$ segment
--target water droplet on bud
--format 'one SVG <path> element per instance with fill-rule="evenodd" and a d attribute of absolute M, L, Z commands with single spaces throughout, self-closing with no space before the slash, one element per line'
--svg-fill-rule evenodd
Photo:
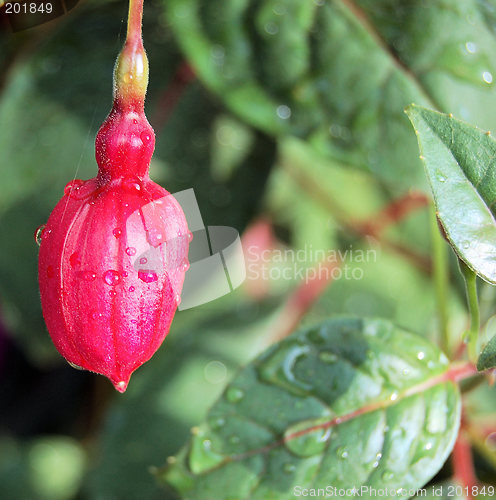
<path fill-rule="evenodd" d="M 130 256 L 134 256 L 136 253 L 136 249 L 133 247 L 130 247 L 126 248 L 126 254 Z"/>
<path fill-rule="evenodd" d="M 178 306 L 181 302 L 181 298 L 180 294 L 176 294 L 175 297 L 175 301 Z"/>
<path fill-rule="evenodd" d="M 142 132 L 140 135 L 141 140 L 145 145 L 149 143 L 151 139 L 151 135 L 147 132 Z"/>
<path fill-rule="evenodd" d="M 135 287 L 134 286 L 130 286 L 128 290 L 130 291 L 128 292 L 133 292 L 135 291 Z"/>
<path fill-rule="evenodd" d="M 85 369 L 69 361 L 67 361 L 70 366 L 75 369 L 83 371 Z"/>
<path fill-rule="evenodd" d="M 182 263 L 181 267 L 183 271 L 187 271 L 189 269 L 190 265 L 188 260 L 186 259 L 184 259 Z"/>
<path fill-rule="evenodd" d="M 81 261 L 78 253 L 76 252 L 75 252 L 70 256 L 69 260 L 71 267 L 75 267 L 81 264 Z"/>
<path fill-rule="evenodd" d="M 118 272 L 114 270 L 109 270 L 104 273 L 104 280 L 108 285 L 113 286 L 117 285 L 120 281 L 121 278 L 119 272 Z"/>
<path fill-rule="evenodd" d="M 138 178 L 134 177 L 127 177 L 123 179 L 122 183 L 122 187 L 127 190 L 127 191 L 136 193 L 140 193 L 142 189 L 142 184 L 140 180 Z"/>
<path fill-rule="evenodd" d="M 79 179 L 74 180 L 67 183 L 64 189 L 64 194 L 68 196 L 73 197 L 77 194 L 77 192 L 84 183 L 84 181 Z"/>
<path fill-rule="evenodd" d="M 46 224 L 43 224 L 39 226 L 35 231 L 34 237 L 36 242 L 39 247 L 45 235 L 45 232 Z"/>
<path fill-rule="evenodd" d="M 47 277 L 49 278 L 53 278 L 55 276 L 55 272 L 53 266 L 49 265 L 47 268 Z"/>
<path fill-rule="evenodd" d="M 92 271 L 83 271 L 79 273 L 78 272 L 78 276 L 85 281 L 92 281 L 96 279 L 96 273 Z"/>
<path fill-rule="evenodd" d="M 139 263 L 142 264 L 146 264 L 148 262 L 147 258 L 143 257 L 139 259 Z"/>
<path fill-rule="evenodd" d="M 160 230 L 155 228 L 151 228 L 147 233 L 147 238 L 149 242 L 153 247 L 157 247 L 164 242 L 164 236 Z"/>
<path fill-rule="evenodd" d="M 158 277 L 156 272 L 151 270 L 139 270 L 138 275 L 139 279 L 146 283 L 150 283 L 154 282 L 158 280 Z"/>
<path fill-rule="evenodd" d="M 112 231 L 112 235 L 113 234 L 115 238 L 119 238 L 122 234 L 122 230 L 118 228 L 116 228 Z"/>
<path fill-rule="evenodd" d="M 188 241 L 192 241 L 193 239 L 193 234 L 190 230 L 187 234 L 187 237 Z"/>

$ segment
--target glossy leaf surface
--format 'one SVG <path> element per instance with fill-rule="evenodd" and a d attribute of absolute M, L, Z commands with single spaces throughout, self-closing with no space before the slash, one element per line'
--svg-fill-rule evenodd
<path fill-rule="evenodd" d="M 496 165 L 494 161 L 496 154 L 496 141 L 487 133 L 477 128 L 446 115 L 419 106 L 410 106 L 407 111 L 418 136 L 420 149 L 434 196 L 438 217 L 451 244 L 458 255 L 467 265 L 481 277 L 491 283 L 496 283 L 496 224 L 494 208 L 496 201 Z"/>
<path fill-rule="evenodd" d="M 329 485 L 345 489 L 368 487 L 419 488 L 439 470 L 451 449 L 458 429 L 460 400 L 457 387 L 446 377 L 447 359 L 437 348 L 419 336 L 402 331 L 388 321 L 340 318 L 328 321 L 293 335 L 271 348 L 237 375 L 211 410 L 205 423 L 194 429 L 191 441 L 165 471 L 162 477 L 186 498 L 206 500 L 236 498 L 243 499 L 288 498 L 297 488 L 324 488 Z"/>

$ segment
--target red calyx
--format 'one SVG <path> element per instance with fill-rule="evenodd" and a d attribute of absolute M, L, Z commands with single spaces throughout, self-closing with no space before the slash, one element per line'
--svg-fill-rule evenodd
<path fill-rule="evenodd" d="M 191 238 L 183 211 L 172 195 L 151 180 L 148 175 L 149 163 L 154 149 L 155 135 L 143 112 L 148 72 L 148 68 L 140 34 L 142 1 L 131 0 L 127 42 L 117 61 L 114 76 L 114 105 L 96 137 L 96 157 L 99 168 L 97 177 L 88 181 L 74 180 L 66 186 L 64 195 L 53 211 L 40 237 L 39 280 L 43 314 L 51 337 L 57 349 L 72 365 L 104 375 L 110 379 L 118 391 L 125 392 L 132 372 L 151 357 L 167 335 L 179 301 L 185 273 L 189 265 L 187 259 L 189 242 Z"/>

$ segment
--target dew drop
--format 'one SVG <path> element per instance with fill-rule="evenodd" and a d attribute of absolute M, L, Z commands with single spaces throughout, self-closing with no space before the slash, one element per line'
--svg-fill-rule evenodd
<path fill-rule="evenodd" d="M 468 53 L 473 54 L 477 52 L 477 44 L 469 41 L 465 45 L 465 47 Z"/>
<path fill-rule="evenodd" d="M 128 191 L 131 192 L 136 193 L 140 193 L 142 189 L 142 184 L 140 180 L 138 178 L 134 177 L 127 177 L 123 179 L 122 183 L 122 187 Z"/>
<path fill-rule="evenodd" d="M 323 452 L 326 448 L 332 432 L 332 428 L 328 426 L 329 418 L 320 418 L 301 421 L 287 428 L 284 434 L 284 442 L 286 447 L 294 454 L 301 457 L 309 457 Z"/>
<path fill-rule="evenodd" d="M 288 474 L 289 474 L 293 473 L 296 469 L 295 465 L 291 463 L 285 463 L 283 467 L 283 471 Z"/>
<path fill-rule="evenodd" d="M 94 281 L 96 278 L 96 273 L 92 271 L 81 271 L 78 275 L 82 280 L 90 282 L 90 281 Z"/>
<path fill-rule="evenodd" d="M 138 120 L 136 118 L 134 119 L 133 120 L 133 124 L 136 124 L 134 125 L 138 124 Z"/>
<path fill-rule="evenodd" d="M 70 366 L 75 369 L 82 371 L 85 369 L 76 364 L 69 361 L 67 361 Z"/>
<path fill-rule="evenodd" d="M 133 292 L 135 291 L 135 287 L 134 286 L 130 286 L 128 290 L 130 291 L 128 292 Z"/>
<path fill-rule="evenodd" d="M 119 238 L 122 234 L 122 230 L 118 228 L 114 228 L 116 229 L 113 229 L 112 234 L 113 234 L 115 238 Z"/>
<path fill-rule="evenodd" d="M 462 247 L 465 249 L 471 248 L 470 247 L 470 242 L 466 241 L 462 243 Z"/>
<path fill-rule="evenodd" d="M 217 417 L 209 419 L 209 426 L 212 428 L 210 429 L 216 430 L 220 429 L 225 423 L 225 419 L 222 417 Z"/>
<path fill-rule="evenodd" d="M 268 357 L 259 365 L 258 370 L 261 379 L 268 382 L 284 388 L 299 396 L 306 396 L 312 385 L 298 373 L 297 368 L 298 363 L 308 355 L 310 348 L 308 345 L 301 345 L 293 343 L 289 343 Z"/>
<path fill-rule="evenodd" d="M 148 144 L 151 140 L 152 137 L 151 136 L 149 133 L 144 131 L 140 135 L 141 140 L 143 143 L 144 144 Z"/>
<path fill-rule="evenodd" d="M 204 438 L 203 431 L 200 429 L 196 429 L 191 446 L 191 451 L 189 457 L 189 465 L 194 474 L 198 474 L 211 469 L 222 463 L 225 457 L 221 454 L 215 451 L 212 446 L 212 442 L 209 438 Z"/>
<path fill-rule="evenodd" d="M 425 358 L 425 353 L 423 352 L 418 352 L 417 357 L 417 359 L 422 360 Z"/>
<path fill-rule="evenodd" d="M 394 474 L 390 471 L 387 470 L 382 473 L 381 478 L 385 481 L 391 480 L 394 476 Z"/>
<path fill-rule="evenodd" d="M 192 241 L 193 239 L 193 234 L 190 230 L 187 234 L 187 237 L 188 241 Z"/>
<path fill-rule="evenodd" d="M 140 270 L 139 272 L 138 270 L 138 275 L 139 279 L 146 283 L 150 283 L 154 282 L 158 280 L 158 277 L 156 272 L 152 270 Z"/>
<path fill-rule="evenodd" d="M 336 451 L 336 455 L 340 458 L 344 459 L 348 458 L 348 453 L 344 447 L 339 447 Z"/>
<path fill-rule="evenodd" d="M 107 270 L 104 274 L 103 276 L 104 280 L 108 285 L 113 286 L 117 285 L 120 281 L 121 278 L 120 273 L 114 270 Z"/>
<path fill-rule="evenodd" d="M 337 355 L 335 353 L 328 351 L 323 351 L 321 352 L 320 352 L 318 357 L 322 362 L 327 364 L 331 364 L 335 363 L 338 359 Z"/>
<path fill-rule="evenodd" d="M 139 259 L 139 263 L 142 264 L 146 264 L 148 262 L 147 258 L 143 257 Z"/>
<path fill-rule="evenodd" d="M 181 268 L 183 271 L 187 271 L 189 269 L 190 265 L 188 260 L 186 259 L 184 259 L 182 263 Z"/>
<path fill-rule="evenodd" d="M 49 265 L 47 268 L 47 277 L 49 278 L 53 278 L 55 276 L 55 272 L 53 266 Z"/>
<path fill-rule="evenodd" d="M 484 71 L 482 76 L 485 83 L 486 82 L 487 84 L 491 84 L 493 80 L 493 76 L 491 72 L 487 71 Z"/>
<path fill-rule="evenodd" d="M 281 119 L 285 120 L 290 118 L 291 114 L 291 109 L 286 105 L 281 105 L 277 107 L 276 112 L 277 116 Z"/>
<path fill-rule="evenodd" d="M 265 30 L 268 34 L 273 35 L 277 34 L 279 30 L 279 28 L 277 24 L 272 22 L 270 22 L 265 25 Z"/>
<path fill-rule="evenodd" d="M 175 298 L 176 305 L 180 305 L 181 301 L 181 295 L 176 293 Z"/>
<path fill-rule="evenodd" d="M 147 233 L 147 237 L 148 241 L 152 247 L 157 247 L 164 242 L 164 236 L 160 229 L 155 228 L 151 228 Z"/>
<path fill-rule="evenodd" d="M 240 389 L 235 387 L 229 387 L 227 390 L 226 394 L 226 398 L 229 402 L 234 403 L 236 403 L 242 400 L 244 396 L 244 392 Z"/>
<path fill-rule="evenodd" d="M 80 265 L 81 261 L 78 253 L 76 252 L 75 252 L 70 256 L 69 260 L 71 267 L 75 267 L 79 265 Z"/>
<path fill-rule="evenodd" d="M 114 290 L 110 290 L 109 293 L 109 294 L 111 297 L 115 297 L 117 294 L 118 293 Z"/>
<path fill-rule="evenodd" d="M 136 248 L 132 247 L 128 247 L 127 249 L 126 247 L 126 254 L 130 256 L 134 256 L 136 253 Z"/>
<path fill-rule="evenodd" d="M 64 189 L 64 194 L 68 196 L 73 197 L 84 183 L 84 181 L 79 179 L 74 180 L 67 183 Z"/>
<path fill-rule="evenodd" d="M 398 398 L 398 394 L 397 392 L 393 392 L 390 396 L 390 400 L 392 401 L 396 401 Z"/>
<path fill-rule="evenodd" d="M 43 224 L 39 226 L 35 231 L 34 237 L 36 242 L 39 247 L 45 235 L 45 232 L 46 224 Z"/>
<path fill-rule="evenodd" d="M 238 444 L 240 443 L 240 439 L 239 436 L 235 435 L 233 435 L 229 437 L 229 443 L 234 444 Z"/>

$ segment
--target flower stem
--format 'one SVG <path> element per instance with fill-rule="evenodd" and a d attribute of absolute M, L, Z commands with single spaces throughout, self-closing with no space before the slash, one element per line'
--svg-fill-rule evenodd
<path fill-rule="evenodd" d="M 468 345 L 468 356 L 470 360 L 475 363 L 477 359 L 478 349 L 478 341 L 480 326 L 480 316 L 477 291 L 477 278 L 475 273 L 459 258 L 459 267 L 465 281 L 470 317 L 470 328 L 466 334 L 466 338 Z"/>
<path fill-rule="evenodd" d="M 139 43 L 141 40 L 142 16 L 143 12 L 143 0 L 130 0 L 129 3 L 128 19 L 127 34 L 126 43 Z"/>
<path fill-rule="evenodd" d="M 449 343 L 448 312 L 447 302 L 448 276 L 449 271 L 448 266 L 446 247 L 445 243 L 439 229 L 435 208 L 431 203 L 430 225 L 433 255 L 433 274 L 437 306 L 437 311 L 439 327 L 440 347 L 448 356 L 450 354 Z"/>
<path fill-rule="evenodd" d="M 130 0 L 129 4 L 127 37 L 124 46 L 117 59 L 114 71 L 114 102 L 119 106 L 126 108 L 135 108 L 139 110 L 143 109 L 146 92 L 148 84 L 148 60 L 142 42 L 142 26 L 143 0 Z"/>

